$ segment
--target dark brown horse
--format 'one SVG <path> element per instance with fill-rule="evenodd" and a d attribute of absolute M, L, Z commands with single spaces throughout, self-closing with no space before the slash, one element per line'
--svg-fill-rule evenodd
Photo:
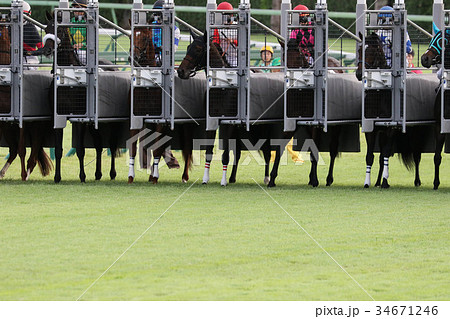
<path fill-rule="evenodd" d="M 152 28 L 148 27 L 135 28 L 133 36 L 134 47 L 132 51 L 134 59 L 134 65 L 137 67 L 155 67 L 159 66 L 156 57 L 156 49 L 153 41 L 152 32 Z M 185 164 L 182 176 L 182 182 L 187 182 L 189 179 L 189 173 L 192 163 L 192 139 L 190 139 L 192 129 L 190 124 L 181 124 L 177 126 L 177 130 L 181 135 L 181 148 Z M 153 161 L 151 173 L 149 180 L 155 184 L 159 181 L 159 165 L 163 156 L 169 168 L 180 168 L 176 159 L 168 148 L 169 145 L 163 143 L 153 149 Z M 131 144 L 128 183 L 132 183 L 134 179 L 134 168 L 135 158 L 137 151 L 137 141 Z M 158 137 L 152 142 L 157 144 L 162 141 L 163 135 L 169 134 L 169 129 L 166 125 L 160 124 L 151 125 L 151 129 L 157 133 Z M 143 162 L 145 168 L 149 158 L 146 144 L 140 149 L 145 153 L 141 155 Z M 130 130 L 131 138 L 141 131 L 141 130 Z M 146 107 L 149 101 L 140 101 L 139 107 Z M 160 91 L 162 95 L 167 93 L 160 88 L 155 88 L 155 91 Z M 134 107 L 137 107 L 136 100 Z M 143 138 L 139 140 L 142 142 Z"/>
<path fill-rule="evenodd" d="M 400 154 L 403 163 L 408 170 L 412 169 L 415 165 L 416 170 L 415 186 L 421 186 L 419 174 L 419 165 L 421 157 L 421 152 L 412 150 L 418 149 L 419 140 L 410 138 L 420 128 L 412 127 L 407 127 L 407 134 L 402 134 L 397 128 L 389 127 L 376 126 L 372 132 L 366 132 L 365 135 L 367 145 L 366 162 L 366 175 L 364 187 L 369 188 L 371 183 L 370 178 L 371 170 L 374 160 L 374 153 L 377 137 L 379 142 L 380 155 L 379 162 L 380 165 L 377 180 L 375 184 L 376 187 L 381 186 L 381 188 L 389 188 L 388 178 L 389 174 L 388 164 L 389 158 L 394 155 L 395 147 Z M 358 49 L 358 56 L 362 59 L 362 47 L 365 45 L 365 61 L 359 60 L 356 76 L 360 82 L 363 78 L 362 69 L 363 62 L 366 69 L 389 69 L 380 38 L 376 33 L 372 32 L 366 39 L 365 44 L 360 45 Z M 384 101 L 390 106 L 390 101 Z M 379 107 L 386 107 L 384 104 Z M 362 40 L 362 33 L 360 37 Z"/>
<path fill-rule="evenodd" d="M 195 75 L 197 71 L 203 70 L 206 68 L 207 60 L 207 34 L 200 36 L 190 33 L 193 39 L 192 43 L 188 46 L 186 55 L 179 67 L 177 71 L 179 78 L 186 80 Z M 220 128 L 223 134 L 223 146 L 224 150 L 222 156 L 223 171 L 225 178 L 222 178 L 221 185 L 226 185 L 226 173 L 229 162 L 230 139 L 239 137 L 238 130 L 240 129 L 233 125 L 221 125 Z M 210 66 L 214 68 L 222 68 L 227 66 L 228 64 L 220 52 L 221 50 L 220 46 L 216 43 L 210 42 L 210 49 L 209 53 L 210 59 Z M 209 176 L 210 166 L 213 155 L 213 145 L 209 145 L 206 147 L 205 158 L 205 169 L 202 183 L 206 185 L 209 181 Z M 236 179 L 237 166 L 241 153 L 240 149 L 238 146 L 234 151 L 235 156 L 233 169 L 230 178 L 230 183 L 234 183 Z M 212 141 L 216 138 L 216 131 L 206 131 L 206 139 Z"/>
<path fill-rule="evenodd" d="M 429 68 L 433 65 L 440 64 L 442 61 L 442 48 L 445 44 L 445 52 L 444 65 L 446 69 L 450 69 L 450 34 L 446 33 L 444 39 L 441 31 L 438 31 L 431 41 L 427 51 L 421 56 L 421 62 L 424 67 Z M 435 173 L 433 185 L 436 191 L 439 187 L 440 183 L 439 172 L 442 159 L 442 150 L 445 143 L 446 134 L 441 134 L 441 119 L 442 115 L 441 106 L 441 87 L 440 87 L 435 99 L 434 112 L 436 122 L 435 125 L 435 139 L 436 143 L 434 159 Z"/>
<path fill-rule="evenodd" d="M 43 149 L 43 142 L 45 131 L 41 129 L 45 123 L 37 122 L 24 123 L 21 129 L 18 124 L 14 122 L 10 123 L 0 122 L 0 140 L 3 135 L 9 147 L 9 158 L 0 172 L 0 179 L 4 177 L 8 169 L 19 153 L 21 161 L 21 177 L 23 181 L 28 180 L 37 163 L 43 176 L 47 176 L 50 172 L 52 168 L 52 164 L 50 159 Z M 9 30 L 7 26 L 2 26 L 0 29 L 0 65 L 9 66 L 11 62 L 10 39 Z M 9 86 L 0 86 L 0 113 L 9 113 L 11 109 L 11 90 Z M 27 137 L 31 142 L 31 152 L 25 168 L 25 161 L 26 151 L 25 142 Z"/>
<path fill-rule="evenodd" d="M 41 50 L 47 57 L 56 53 L 58 66 L 78 66 L 82 65 L 78 56 L 72 44 L 71 37 L 66 27 L 59 27 L 56 35 L 54 34 L 55 28 L 55 23 L 54 16 L 46 11 L 47 25 L 45 29 L 46 34 L 44 46 Z M 101 157 L 103 149 L 100 133 L 92 124 L 80 123 L 73 123 L 73 133 L 77 136 L 78 144 L 76 147 L 76 151 L 79 162 L 80 171 L 79 176 L 81 182 L 85 182 L 86 176 L 84 168 L 84 161 L 85 153 L 84 138 L 87 128 L 92 136 L 96 153 L 96 164 L 95 179 L 100 180 L 102 176 L 101 167 Z M 58 105 L 63 105 L 65 108 L 78 109 L 85 106 L 80 106 L 80 97 L 82 89 L 66 87 L 60 87 L 65 90 L 58 95 Z M 61 179 L 60 165 L 62 156 L 62 151 L 63 129 L 58 129 L 55 129 L 55 148 L 56 168 L 54 180 L 57 184 Z M 118 154 L 116 130 L 115 129 L 115 123 L 108 123 L 111 127 L 110 131 L 111 135 L 108 140 L 110 144 L 109 146 L 111 153 L 111 162 L 110 177 L 113 181 L 116 177 L 115 158 Z M 54 105 L 55 96 L 53 91 L 54 81 L 52 81 L 49 97 L 51 105 Z"/>
<path fill-rule="evenodd" d="M 300 34 L 299 32 L 296 38 L 292 38 L 287 42 L 286 57 L 286 64 L 288 68 L 304 68 L 304 69 L 312 67 L 307 60 L 299 46 L 301 39 L 299 38 Z M 326 180 L 326 186 L 331 186 L 334 181 L 334 176 L 333 178 L 335 160 L 338 155 L 339 139 L 341 131 L 341 127 L 338 125 L 333 125 L 328 127 L 328 133 L 331 137 L 329 146 L 330 152 L 330 162 L 328 174 Z M 317 172 L 318 160 L 319 160 L 318 155 L 311 151 L 310 155 L 311 167 L 308 184 L 316 188 L 319 184 Z M 308 129 L 309 134 L 316 145 L 319 145 L 322 132 L 322 128 L 313 126 Z M 329 56 L 327 63 L 329 67 L 338 67 L 342 65 L 337 60 Z M 333 72 L 342 73 L 344 72 L 341 70 L 336 70 Z M 280 44 L 284 47 L 283 43 Z"/>

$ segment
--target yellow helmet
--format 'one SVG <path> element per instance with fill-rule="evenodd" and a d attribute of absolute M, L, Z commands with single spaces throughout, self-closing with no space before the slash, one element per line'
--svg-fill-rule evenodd
<path fill-rule="evenodd" d="M 273 54 L 274 52 L 272 47 L 268 45 L 264 46 L 263 46 L 260 51 L 260 52 L 267 51 L 271 52 L 273 56 Z"/>

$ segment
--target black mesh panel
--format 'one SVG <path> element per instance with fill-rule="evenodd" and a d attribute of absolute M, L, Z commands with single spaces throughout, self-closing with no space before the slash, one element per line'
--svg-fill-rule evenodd
<path fill-rule="evenodd" d="M 86 114 L 86 102 L 87 88 L 79 86 L 72 87 L 66 86 L 59 86 L 57 89 L 57 115 L 82 115 Z"/>
<path fill-rule="evenodd" d="M 444 91 L 444 119 L 450 119 L 450 92 L 449 90 L 445 90 L 447 91 Z"/>
<path fill-rule="evenodd" d="M 212 117 L 236 117 L 238 114 L 238 89 L 232 88 L 211 88 L 209 92 L 209 115 Z"/>
<path fill-rule="evenodd" d="M 314 117 L 314 89 L 289 89 L 286 94 L 287 94 L 287 117 Z"/>
<path fill-rule="evenodd" d="M 148 88 L 144 87 L 134 87 L 133 106 L 133 112 L 135 116 L 162 116 L 162 89 L 158 87 L 152 87 Z"/>
<path fill-rule="evenodd" d="M 9 114 L 11 111 L 11 87 L 8 85 L 4 86 L 0 86 L 0 114 Z"/>
<path fill-rule="evenodd" d="M 391 90 L 370 90 L 366 92 L 364 110 L 365 118 L 390 118 L 392 115 L 392 94 Z"/>

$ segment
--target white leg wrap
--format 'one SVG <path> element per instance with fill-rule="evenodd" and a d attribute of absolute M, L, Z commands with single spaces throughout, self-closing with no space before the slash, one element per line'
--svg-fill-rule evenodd
<path fill-rule="evenodd" d="M 270 181 L 270 177 L 269 176 L 265 176 L 264 180 L 264 184 L 267 185 L 268 185 Z"/>
<path fill-rule="evenodd" d="M 385 178 L 387 180 L 389 176 L 389 167 L 388 165 L 389 159 L 388 157 L 384 157 L 384 163 L 383 174 L 383 178 Z"/>
<path fill-rule="evenodd" d="M 227 165 L 223 165 L 223 174 L 221 182 L 221 186 L 226 186 L 227 184 Z"/>
<path fill-rule="evenodd" d="M 364 185 L 366 185 L 370 186 L 371 184 L 371 166 L 367 166 L 366 169 L 366 176 L 365 180 Z"/>
<path fill-rule="evenodd" d="M 159 162 L 159 159 L 154 159 L 154 162 L 152 168 L 152 176 L 155 178 L 159 178 L 159 170 L 158 166 Z"/>
<path fill-rule="evenodd" d="M 135 172 L 134 165 L 135 159 L 130 157 L 129 162 L 129 172 L 128 176 L 133 178 L 133 180 L 135 176 Z"/>
<path fill-rule="evenodd" d="M 203 184 L 207 184 L 208 183 L 210 178 L 209 174 L 210 170 L 210 163 L 206 162 L 205 165 L 204 175 L 203 178 L 202 182 Z"/>
<path fill-rule="evenodd" d="M 6 162 L 4 166 L 0 172 L 0 179 L 1 179 L 5 176 L 7 171 L 10 166 L 10 163 L 8 162 Z"/>

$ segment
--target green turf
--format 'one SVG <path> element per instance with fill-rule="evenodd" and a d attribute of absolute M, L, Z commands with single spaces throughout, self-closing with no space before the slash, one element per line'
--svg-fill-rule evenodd
<path fill-rule="evenodd" d="M 181 171 L 162 167 L 160 185 L 146 183 L 147 173 L 138 170 L 135 185 L 126 185 L 127 170 L 126 155 L 118 159 L 118 179 L 113 182 L 107 180 L 109 160 L 104 156 L 104 180 L 94 182 L 94 163 L 87 166 L 88 183 L 80 184 L 77 179 L 78 169 L 76 157 L 63 158 L 63 183 L 54 186 L 51 177 L 41 178 L 36 170 L 28 183 L 19 181 L 19 161 L 15 162 L 0 185 L 0 300 L 75 300 L 162 214 L 167 211 L 127 253 L 83 296 L 83 300 L 364 300 L 371 299 L 286 213 L 287 211 L 375 300 L 446 300 L 450 299 L 449 282 L 450 275 L 449 226 L 450 161 L 444 156 L 440 191 L 432 191 L 433 166 L 431 154 L 424 155 L 422 162 L 422 188 L 413 188 L 413 174 L 405 170 L 396 158 L 390 161 L 390 190 L 362 189 L 365 170 L 364 154 L 344 154 L 337 160 L 334 186 L 324 187 L 327 166 L 319 166 L 320 185 L 316 190 L 307 186 L 309 162 L 296 167 L 289 159 L 288 165 L 281 167 L 276 189 L 267 191 L 286 211 L 282 209 L 254 182 L 262 183 L 264 169 L 253 162 L 239 168 L 238 184 L 220 187 L 221 165 L 218 160 L 212 163 L 211 185 L 201 185 L 203 167 L 194 167 L 189 184 L 181 184 Z M 191 186 L 193 181 L 198 181 L 168 210 L 177 198 Z M 88 162 L 95 157 L 90 149 L 86 156 Z M 70 136 L 66 133 L 65 152 L 69 147 Z M 7 154 L 7 149 L 0 148 L 1 159 Z M 324 153 L 323 161 L 328 162 L 328 156 Z"/>

